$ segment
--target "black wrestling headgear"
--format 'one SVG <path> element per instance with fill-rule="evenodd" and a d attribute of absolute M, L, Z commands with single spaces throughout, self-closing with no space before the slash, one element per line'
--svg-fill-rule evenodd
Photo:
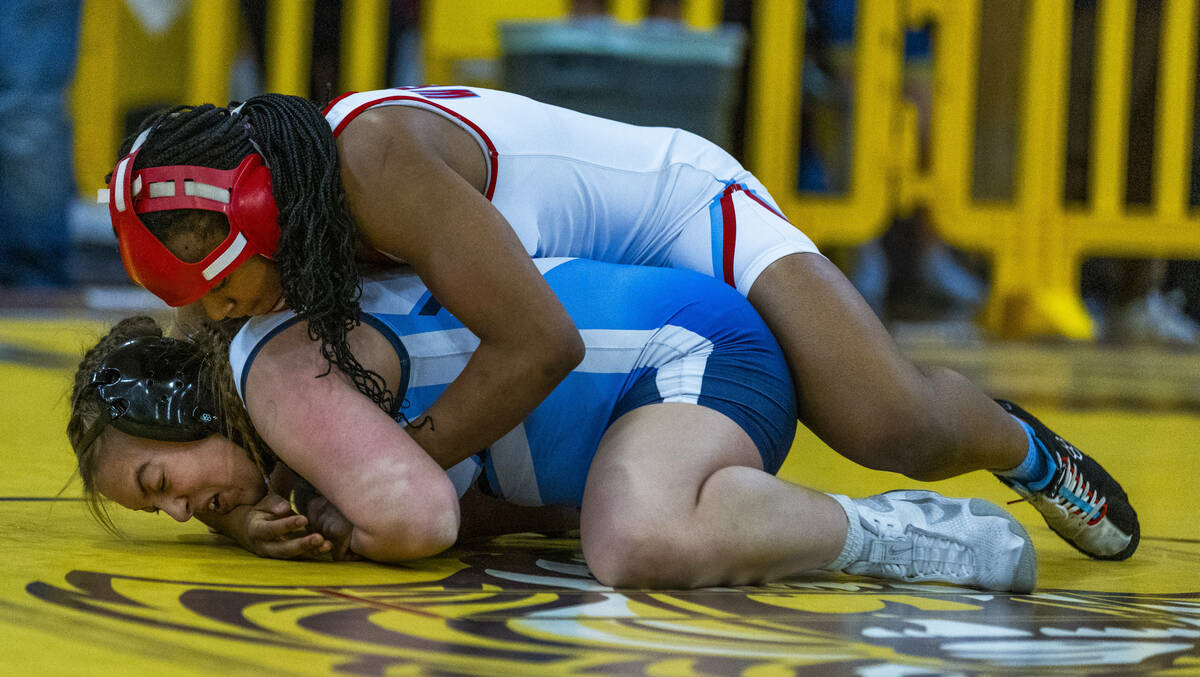
<path fill-rule="evenodd" d="M 81 441 L 78 452 L 85 450 L 110 423 L 123 432 L 133 436 L 161 441 L 180 442 L 196 441 L 220 432 L 214 406 L 199 391 L 198 384 L 200 368 L 203 358 L 196 346 L 189 341 L 147 336 L 133 339 L 114 349 L 93 373 L 88 387 L 94 387 L 106 406 L 97 420 Z"/>

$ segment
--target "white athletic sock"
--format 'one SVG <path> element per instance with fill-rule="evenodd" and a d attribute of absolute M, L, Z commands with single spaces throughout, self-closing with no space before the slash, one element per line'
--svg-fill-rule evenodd
<path fill-rule="evenodd" d="M 836 500 L 845 512 L 848 524 L 846 537 L 844 546 L 841 552 L 835 560 L 823 569 L 832 571 L 840 571 L 860 558 L 865 537 L 864 530 L 861 523 L 859 513 L 853 502 L 848 496 L 829 493 L 828 495 Z"/>

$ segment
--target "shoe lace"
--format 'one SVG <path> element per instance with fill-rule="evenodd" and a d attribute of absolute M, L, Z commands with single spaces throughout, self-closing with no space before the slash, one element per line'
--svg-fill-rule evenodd
<path fill-rule="evenodd" d="M 935 575 L 965 577 L 972 575 L 975 567 L 974 557 L 970 550 L 958 542 L 932 534 L 917 531 L 914 541 L 913 568 L 919 575 Z"/>
<path fill-rule="evenodd" d="M 1043 492 L 1043 496 L 1061 506 L 1070 514 L 1077 516 L 1091 526 L 1103 519 L 1107 511 L 1107 499 L 1091 487 L 1090 483 L 1069 456 L 1060 453 L 1057 457 L 1063 469 L 1062 479 L 1057 484 L 1057 490 Z M 1079 505 L 1081 501 L 1090 509 L 1086 513 Z M 1054 487 L 1053 483 L 1047 489 Z"/>
<path fill-rule="evenodd" d="M 895 551 L 890 548 L 898 545 L 905 548 L 911 548 L 910 557 L 903 558 L 910 561 L 914 573 L 923 576 L 937 576 L 961 578 L 973 575 L 976 563 L 970 549 L 957 541 L 918 529 L 907 532 L 896 524 L 872 518 L 878 539 L 872 546 L 868 559 L 892 574 L 902 576 L 906 574 L 905 566 L 894 560 Z"/>
<path fill-rule="evenodd" d="M 1058 454 L 1058 460 L 1063 469 L 1061 482 L 1051 482 L 1045 489 L 1030 493 L 1030 495 L 1007 501 L 1007 506 L 1028 501 L 1035 495 L 1039 495 L 1061 506 L 1069 513 L 1080 517 L 1090 526 L 1094 525 L 1105 517 L 1107 510 L 1107 498 L 1094 490 L 1073 461 L 1067 455 Z M 1077 504 L 1082 500 L 1090 509 L 1085 513 Z M 1072 496 L 1078 499 L 1073 501 Z"/>

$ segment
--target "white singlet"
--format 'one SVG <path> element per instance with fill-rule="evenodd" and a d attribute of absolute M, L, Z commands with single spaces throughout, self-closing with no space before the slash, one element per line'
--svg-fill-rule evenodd
<path fill-rule="evenodd" d="M 610 262 L 690 269 L 721 279 L 745 295 L 765 267 L 786 254 L 818 251 L 812 241 L 784 218 L 762 184 L 719 146 L 681 129 L 636 126 L 583 114 L 501 91 L 457 86 L 388 89 L 342 95 L 326 107 L 326 119 L 337 136 L 362 112 L 376 106 L 401 105 L 429 110 L 457 124 L 476 139 L 489 162 L 486 196 L 512 226 L 528 253 L 535 257 L 579 257 Z"/>

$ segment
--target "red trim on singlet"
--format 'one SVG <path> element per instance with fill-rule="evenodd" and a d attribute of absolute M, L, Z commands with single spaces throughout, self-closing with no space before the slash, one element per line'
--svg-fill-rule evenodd
<path fill-rule="evenodd" d="M 338 96 L 326 104 L 321 111 L 322 115 L 328 115 L 329 112 L 333 107 L 344 99 L 358 93 L 357 91 L 349 91 Z"/>
<path fill-rule="evenodd" d="M 404 100 L 416 101 L 436 108 L 452 116 L 465 124 L 477 133 L 487 147 L 490 167 L 488 183 L 484 196 L 490 201 L 494 195 L 498 171 L 498 154 L 494 145 L 486 133 L 478 126 L 470 120 L 457 112 L 440 104 L 415 96 L 398 94 L 379 98 L 367 102 L 351 110 L 336 127 L 333 131 L 335 137 L 339 136 L 347 124 L 363 111 L 387 101 Z"/>
<path fill-rule="evenodd" d="M 733 202 L 733 194 L 735 190 L 740 190 L 740 186 L 730 185 L 725 189 L 720 202 L 722 215 L 723 231 L 722 273 L 725 282 L 731 286 L 737 286 L 734 277 L 734 256 L 736 241 L 736 214 Z"/>
<path fill-rule="evenodd" d="M 759 204 L 790 224 L 790 220 L 764 200 L 759 197 L 751 190 L 744 190 L 744 193 Z"/>

